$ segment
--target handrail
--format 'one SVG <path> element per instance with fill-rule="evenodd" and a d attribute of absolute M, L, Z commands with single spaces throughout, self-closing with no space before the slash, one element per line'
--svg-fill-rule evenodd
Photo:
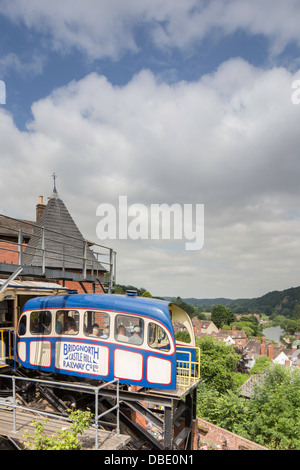
<path fill-rule="evenodd" d="M 83 238 L 65 234 L 56 230 L 38 226 L 35 224 L 25 221 L 21 221 L 23 226 L 25 224 L 33 228 L 33 233 L 10 227 L 0 224 L 0 228 L 5 228 L 10 233 L 14 234 L 18 241 L 5 240 L 2 236 L 0 243 L 6 244 L 6 246 L 0 246 L 0 250 L 8 251 L 14 254 L 19 266 L 31 266 L 30 259 L 26 259 L 26 255 L 33 256 L 38 259 L 37 266 L 41 266 L 43 270 L 47 267 L 47 261 L 56 260 L 59 264 L 58 268 L 65 272 L 66 261 L 71 269 L 81 269 L 85 279 L 88 270 L 98 275 L 99 269 L 98 264 L 105 266 L 109 273 L 109 277 L 104 281 L 108 283 L 108 290 L 111 291 L 112 286 L 116 284 L 116 253 L 113 249 L 101 244 L 88 242 Z M 27 245 L 24 241 L 24 236 L 33 238 L 40 241 L 39 247 Z M 66 253 L 67 247 L 73 247 L 77 241 L 76 247 L 81 250 L 83 255 Z M 57 249 L 50 248 L 48 242 L 53 241 L 58 245 Z M 1 214 L 0 217 L 20 222 L 20 220 Z M 88 248 L 91 255 L 88 255 Z M 59 239 L 55 236 L 59 236 Z"/>
<path fill-rule="evenodd" d="M 185 390 L 190 387 L 192 383 L 200 379 L 200 347 L 194 347 L 181 345 L 177 345 L 176 351 L 181 354 L 188 355 L 188 359 L 177 359 L 177 379 L 178 385 L 182 387 Z M 196 360 L 192 362 L 192 355 L 191 350 L 195 350 Z M 185 352 L 184 348 L 188 349 Z"/>
<path fill-rule="evenodd" d="M 1 378 L 11 379 L 12 381 L 13 398 L 12 403 L 6 402 L 4 407 L 13 409 L 13 432 L 17 434 L 16 423 L 16 413 L 17 409 L 28 411 L 38 414 L 48 416 L 54 418 L 71 422 L 70 418 L 52 413 L 47 411 L 43 411 L 23 406 L 17 405 L 16 394 L 16 380 L 27 381 L 47 385 L 52 387 L 56 385 L 58 386 L 67 385 L 68 389 L 76 389 L 93 391 L 95 396 L 95 415 L 93 428 L 95 428 L 95 448 L 97 451 L 99 447 L 98 428 L 100 418 L 117 409 L 116 435 L 120 435 L 120 422 L 119 411 L 120 407 L 119 390 L 119 379 L 114 379 L 111 381 L 98 386 L 76 384 L 51 381 L 51 382 L 41 379 L 37 379 L 25 377 L 14 376 L 1 374 Z M 98 413 L 99 395 L 99 391 L 104 388 L 115 383 L 117 384 L 116 393 L 116 405 L 100 414 Z"/>

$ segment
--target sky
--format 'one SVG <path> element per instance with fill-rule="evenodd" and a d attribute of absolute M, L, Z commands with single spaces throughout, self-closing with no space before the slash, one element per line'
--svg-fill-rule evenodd
<path fill-rule="evenodd" d="M 296 0 L 97 0 L 0 0 L 0 86 L 5 84 L 5 100 L 0 101 L 0 213 L 33 221 L 39 195 L 52 196 L 53 182 L 51 175 L 55 172 L 58 192 L 85 238 L 113 248 L 117 253 L 117 283 L 146 288 L 155 296 L 210 298 L 250 298 L 300 285 L 300 157 L 300 94 L 296 90 L 300 83 L 300 2 Z M 151 225 L 151 206 L 164 204 L 181 208 L 190 207 L 194 216 L 194 231 L 203 232 L 204 243 L 197 249 L 186 249 L 186 231 L 176 238 L 173 226 L 168 239 L 154 238 L 148 229 L 148 237 L 133 237 L 129 224 L 139 236 L 146 218 Z M 111 207 L 119 224 L 120 200 L 126 198 L 128 211 L 128 237 L 111 236 L 111 219 L 105 219 L 103 209 Z M 204 207 L 204 224 L 196 219 L 196 207 Z M 108 224 L 99 239 L 101 221 Z"/>

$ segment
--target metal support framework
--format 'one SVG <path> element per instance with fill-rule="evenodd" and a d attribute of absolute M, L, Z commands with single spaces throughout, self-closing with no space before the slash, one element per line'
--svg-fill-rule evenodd
<path fill-rule="evenodd" d="M 21 266 L 23 262 L 23 231 L 20 229 L 18 232 L 18 264 Z"/>
<path fill-rule="evenodd" d="M 65 382 L 49 380 L 30 379 L 24 375 L 16 376 L 17 369 L 14 376 L 8 376 L 0 374 L 1 378 L 9 377 L 12 381 L 13 397 L 16 397 L 16 382 L 20 380 L 34 382 L 45 398 L 50 400 L 49 402 L 55 405 L 62 418 L 66 419 L 65 410 L 55 404 L 58 399 L 56 390 L 71 391 L 80 391 L 88 395 L 93 395 L 95 400 L 95 448 L 98 448 L 98 441 L 97 430 L 100 423 L 115 427 L 116 436 L 120 433 L 120 425 L 121 421 L 143 440 L 155 450 L 191 450 L 193 443 L 193 424 L 196 419 L 196 410 L 197 388 L 200 381 L 187 390 L 165 391 L 150 389 L 142 389 L 135 391 L 119 388 L 119 383 L 117 379 L 110 382 L 94 386 L 77 382 Z M 156 430 L 155 433 L 128 417 L 131 411 L 134 411 L 151 423 Z M 13 425 L 15 430 L 15 414 L 18 407 L 13 399 L 14 421 Z M 100 401 L 103 408 L 100 414 L 99 409 Z M 112 421 L 111 412 L 116 416 Z M 51 400 L 54 395 L 55 401 Z M 106 415 L 110 417 L 105 419 Z"/>
<path fill-rule="evenodd" d="M 72 388 L 70 389 L 88 393 L 94 395 L 95 403 L 95 415 L 93 427 L 95 431 L 95 450 L 99 450 L 99 445 L 98 432 L 100 419 L 110 412 L 116 412 L 115 434 L 120 436 L 120 427 L 119 410 L 120 406 L 119 393 L 119 379 L 115 379 L 109 382 L 95 386 L 80 384 L 72 384 Z M 63 388 L 65 384 L 61 382 L 49 381 L 40 379 L 36 379 L 27 377 L 15 376 L 1 374 L 0 377 L 12 381 L 12 402 L 6 401 L 5 406 L 13 410 L 12 421 L 12 432 L 16 434 L 17 432 L 17 410 L 29 411 L 38 414 L 61 420 L 70 421 L 68 417 L 63 414 L 58 415 L 47 411 L 44 411 L 19 405 L 17 400 L 16 389 L 16 382 L 19 381 L 34 383 L 39 386 L 52 388 L 56 387 Z M 99 414 L 99 396 L 104 388 L 113 386 L 114 384 L 114 397 L 116 404 L 109 409 Z"/>
<path fill-rule="evenodd" d="M 19 266 L 21 267 L 17 267 L 16 269 L 11 275 L 2 285 L 0 289 L 0 293 L 2 293 L 15 278 L 19 275 L 20 275 L 23 270 L 23 267 Z"/>
<path fill-rule="evenodd" d="M 119 389 L 120 413 L 120 419 L 129 427 L 149 442 L 153 449 L 163 450 L 182 449 L 191 450 L 193 442 L 193 423 L 196 418 L 196 410 L 197 390 L 200 380 L 192 385 L 188 390 L 165 391 L 150 389 L 142 389 L 135 391 Z M 145 427 L 129 418 L 127 412 L 133 410 L 150 422 L 157 428 L 162 439 L 153 436 Z M 101 396 L 105 398 L 109 405 L 116 392 L 113 388 L 106 388 L 101 390 Z"/>
<path fill-rule="evenodd" d="M 173 431 L 173 425 L 172 412 L 173 410 L 171 406 L 167 406 L 165 407 L 164 418 L 164 449 L 166 450 L 170 450 L 172 449 Z"/>

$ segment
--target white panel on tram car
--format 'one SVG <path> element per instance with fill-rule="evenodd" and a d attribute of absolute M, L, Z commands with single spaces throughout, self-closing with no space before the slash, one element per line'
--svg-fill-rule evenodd
<path fill-rule="evenodd" d="M 109 347 L 86 343 L 80 343 L 64 341 L 57 341 L 55 349 L 55 365 L 58 369 L 87 374 L 91 374 L 103 376 L 107 376 L 109 372 Z"/>
<path fill-rule="evenodd" d="M 18 356 L 22 362 L 25 362 L 26 360 L 26 343 L 24 342 L 19 342 L 18 345 Z"/>
<path fill-rule="evenodd" d="M 29 361 L 31 365 L 46 367 L 50 367 L 51 361 L 51 343 L 48 341 L 31 341 L 30 344 L 30 353 Z"/>
<path fill-rule="evenodd" d="M 147 380 L 151 383 L 163 384 L 166 385 L 171 383 L 172 377 L 172 365 L 171 361 L 165 359 L 161 359 L 156 357 L 150 356 L 147 361 Z"/>
<path fill-rule="evenodd" d="M 117 378 L 129 380 L 140 381 L 143 375 L 143 357 L 140 353 L 136 353 L 128 351 L 121 349 L 116 349 L 114 356 L 114 376 Z"/>

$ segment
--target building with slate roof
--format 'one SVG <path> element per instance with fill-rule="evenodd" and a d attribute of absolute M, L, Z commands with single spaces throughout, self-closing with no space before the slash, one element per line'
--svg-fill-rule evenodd
<path fill-rule="evenodd" d="M 115 279 L 115 253 L 112 248 L 90 242 L 85 239 L 58 193 L 54 181 L 54 187 L 52 195 L 44 205 L 42 195 L 36 207 L 36 221 L 29 221 L 0 215 L 0 274 L 5 283 L 0 288 L 0 294 L 5 287 L 6 279 L 12 282 L 15 278 L 49 282 L 55 282 L 79 293 L 103 293 L 106 287 L 109 292 Z"/>
<path fill-rule="evenodd" d="M 53 192 L 37 221 L 32 234 L 23 254 L 23 265 L 41 266 L 44 260 L 45 267 L 63 269 L 69 271 L 79 271 L 83 269 L 84 260 L 86 263 L 85 269 L 91 273 L 93 270 L 99 276 L 107 270 L 98 261 L 87 242 L 81 233 L 61 198 L 60 198 L 55 187 Z M 42 252 L 46 253 L 43 261 Z"/>
<path fill-rule="evenodd" d="M 266 342 L 265 337 L 262 337 L 260 341 L 257 337 L 255 340 L 249 340 L 243 349 L 244 358 L 249 369 L 253 367 L 257 359 L 262 356 L 267 356 L 276 364 L 298 366 L 300 366 L 300 351 L 295 348 L 286 348 L 285 349 L 283 345 L 277 346 L 270 342 Z"/>

